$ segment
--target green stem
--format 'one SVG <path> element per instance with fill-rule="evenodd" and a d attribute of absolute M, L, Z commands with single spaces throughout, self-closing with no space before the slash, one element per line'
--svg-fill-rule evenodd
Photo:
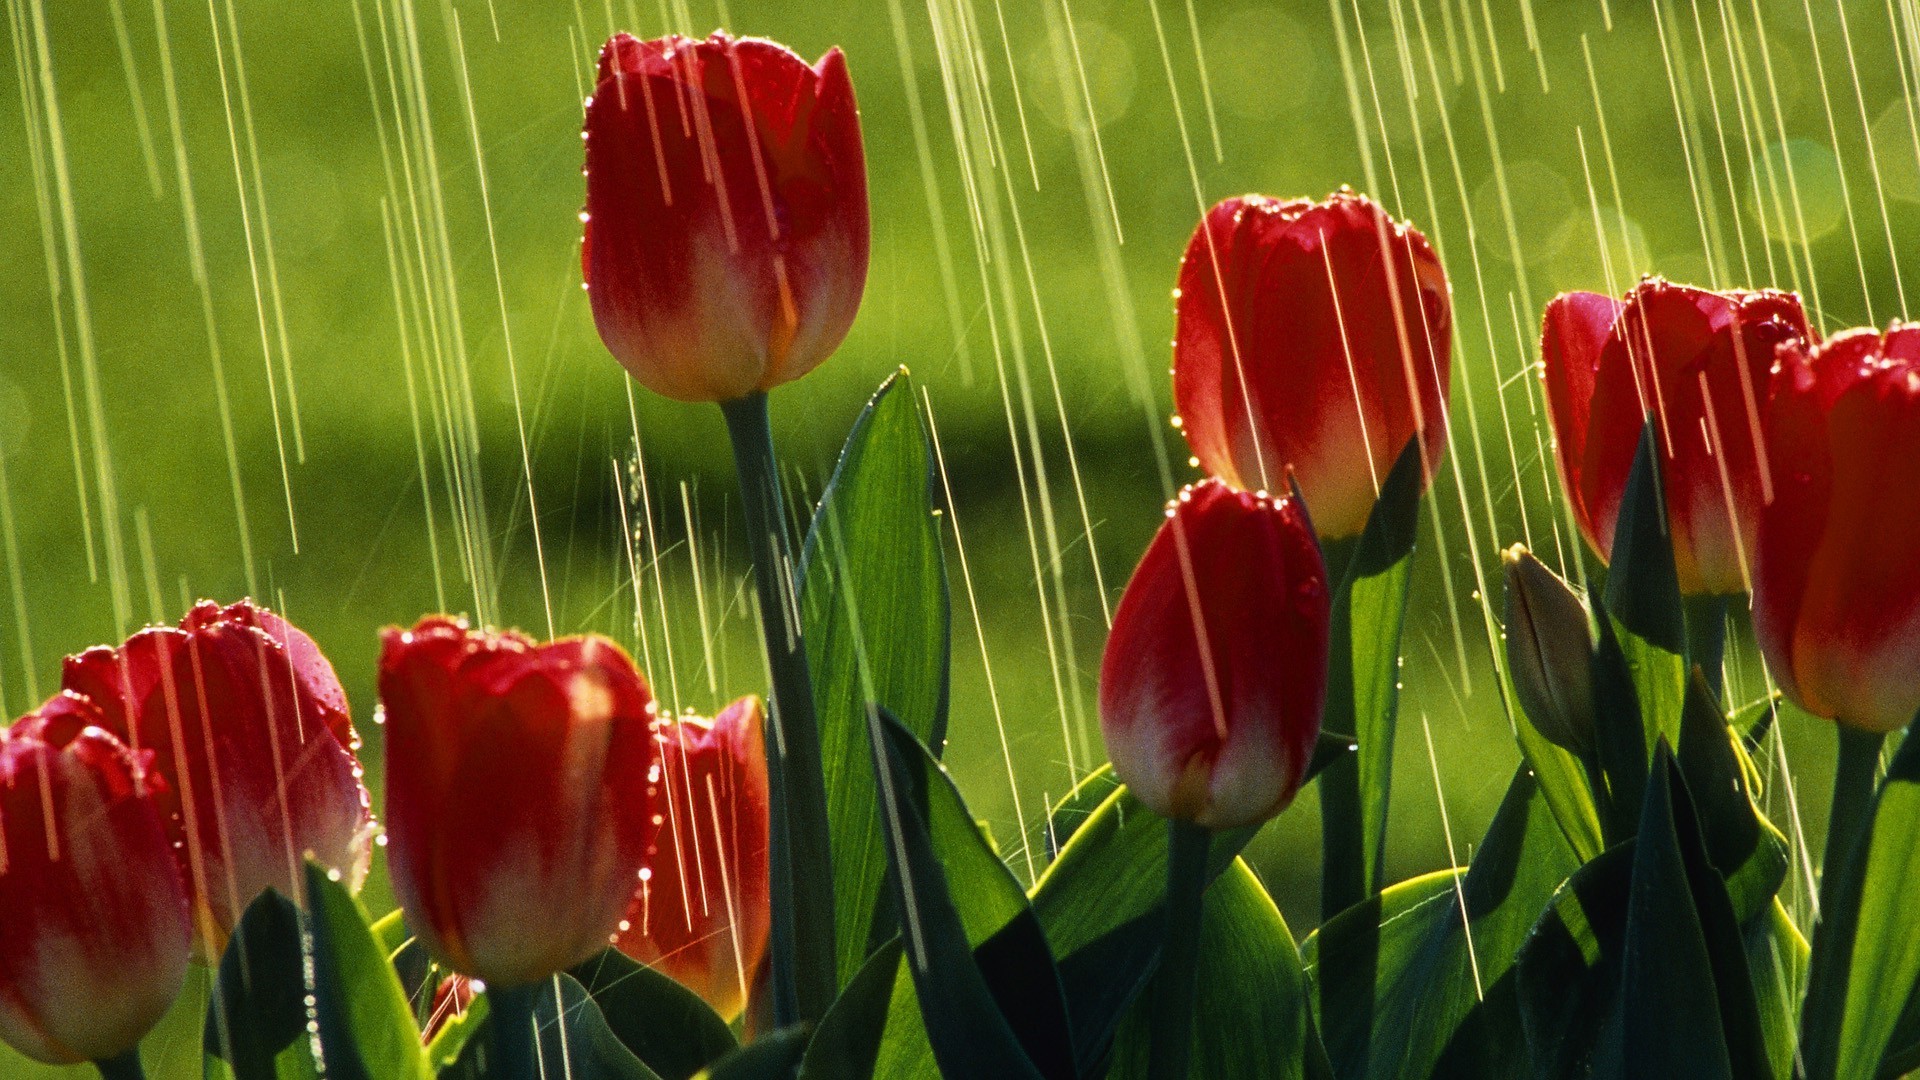
<path fill-rule="evenodd" d="M 1359 753 L 1344 754 L 1321 773 L 1318 781 L 1321 806 L 1322 852 L 1321 915 L 1322 922 L 1366 898 L 1372 892 L 1367 872 L 1365 824 L 1359 773 Z M 1333 596 L 1327 686 L 1322 729 L 1358 739 L 1353 700 L 1351 597 L 1351 567 L 1357 540 L 1323 542 L 1323 553 L 1329 576 L 1339 583 Z"/>
<path fill-rule="evenodd" d="M 145 1075 L 137 1046 L 116 1057 L 94 1062 L 104 1080 L 145 1080 Z"/>
<path fill-rule="evenodd" d="M 1208 884 L 1207 865 L 1212 832 L 1191 822 L 1170 819 L 1166 897 L 1166 935 L 1159 965 L 1151 986 L 1151 1005 L 1148 1080 L 1186 1080 L 1189 1069 L 1204 893 Z"/>
<path fill-rule="evenodd" d="M 1687 596 L 1683 601 L 1683 612 L 1687 643 L 1687 663 L 1701 667 L 1710 689 L 1717 695 L 1721 692 L 1723 680 L 1726 620 L 1728 605 L 1727 596 Z"/>
<path fill-rule="evenodd" d="M 793 562 L 764 392 L 720 403 L 728 426 L 743 501 L 771 685 L 766 742 L 771 797 L 770 884 L 772 905 L 771 980 L 776 1026 L 819 1022 L 838 992 L 829 826 L 818 725 L 792 567 Z"/>
<path fill-rule="evenodd" d="M 1833 792 L 1826 843 L 1822 858 L 1820 893 L 1821 908 L 1824 912 L 1833 898 L 1832 890 L 1840 879 L 1849 854 L 1865 830 L 1871 811 L 1884 733 L 1862 731 L 1844 723 L 1836 723 L 1838 746 Z"/>

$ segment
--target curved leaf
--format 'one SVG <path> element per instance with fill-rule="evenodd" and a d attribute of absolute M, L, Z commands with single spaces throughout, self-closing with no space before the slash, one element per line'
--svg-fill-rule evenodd
<path fill-rule="evenodd" d="M 1512 1076 L 1525 1060 L 1511 961 L 1555 891 L 1577 863 L 1530 773 L 1518 771 L 1469 869 L 1445 871 L 1403 882 L 1340 914 L 1311 935 L 1302 950 L 1314 990 L 1315 1015 L 1336 1075 L 1341 1077 Z"/>
<path fill-rule="evenodd" d="M 582 1080 L 662 1080 L 659 1076 L 623 1045 L 584 986 L 569 975 L 559 974 L 535 992 L 530 1020 L 537 1034 L 534 1062 L 540 1063 L 544 1075 Z M 440 1073 L 439 1080 L 484 1080 L 499 1073 L 489 1068 L 490 1028 L 497 1018 L 489 1017 L 470 1033 L 456 1061 Z"/>
<path fill-rule="evenodd" d="M 616 949 L 607 949 L 599 956 L 574 967 L 567 973 L 583 987 L 598 1007 L 609 1030 L 632 1053 L 664 1080 L 685 1080 L 738 1046 L 731 1029 L 699 996 L 666 975 L 638 963 Z"/>
<path fill-rule="evenodd" d="M 237 1080 L 272 1080 L 314 1073 L 306 1036 L 307 1024 L 305 958 L 302 947 L 303 917 L 294 903 L 270 888 L 249 904 L 230 938 L 215 976 L 203 1032 L 203 1049 L 210 1059 L 218 1059 Z"/>
<path fill-rule="evenodd" d="M 738 1048 L 699 1074 L 697 1080 L 790 1080 L 799 1064 L 807 1045 L 806 1031 L 798 1026 L 772 1032 L 743 1047 Z"/>
<path fill-rule="evenodd" d="M 1259 1077 L 1265 1080 L 1296 1080 L 1303 1077 L 1308 1044 L 1307 984 L 1293 936 L 1269 895 L 1243 860 L 1237 859 L 1208 888 L 1203 915 L 1190 1076 L 1201 1077 Z M 1149 1002 L 1143 998 L 1130 1010 L 1116 1039 L 1110 1080 L 1144 1080 L 1147 1076 Z"/>

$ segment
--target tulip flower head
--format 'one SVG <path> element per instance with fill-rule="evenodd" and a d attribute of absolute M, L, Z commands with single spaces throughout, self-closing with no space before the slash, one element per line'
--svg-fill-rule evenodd
<path fill-rule="evenodd" d="M 1181 428 L 1203 468 L 1238 488 L 1279 490 L 1291 468 L 1322 538 L 1333 539 L 1360 533 L 1384 479 L 1412 437 L 1419 436 L 1425 478 L 1430 478 L 1445 447 L 1446 399 L 1450 376 L 1451 307 L 1444 271 L 1424 236 L 1365 197 L 1342 191 L 1319 203 L 1252 195 L 1224 200 L 1209 211 L 1188 245 L 1178 279 L 1173 375 Z"/>
<path fill-rule="evenodd" d="M 147 753 L 135 754 L 103 727 L 101 712 L 84 697 L 64 692 L 10 728 L 0 728 L 0 929 L 0 1038 L 36 1060 L 56 1064 L 113 1059 L 132 1049 L 166 1012 L 183 984 L 191 943 L 188 896 L 154 797 L 165 783 L 144 770 Z"/>
<path fill-rule="evenodd" d="M 1235 490 L 1216 479 L 1183 490 L 1123 591 L 1103 658 L 1099 702 L 1103 736 L 1116 773 L 1142 802 L 1161 815 L 1220 830 L 1264 821 L 1285 809 L 1301 786 L 1318 737 L 1327 676 L 1330 600 L 1325 568 L 1307 516 L 1294 500 Z"/>
<path fill-rule="evenodd" d="M 219 958 L 229 933 L 251 900 L 270 887 L 292 898 L 303 895 L 304 859 L 309 855 L 339 874 L 356 891 L 368 870 L 374 826 L 344 692 L 330 664 L 310 637 L 279 616 L 246 600 L 224 607 L 203 600 L 175 627 L 154 627 L 139 632 L 118 648 L 97 647 L 66 660 L 62 685 L 97 704 L 105 727 L 138 752 L 152 752 L 152 771 L 166 782 L 154 795 L 181 861 L 194 910 L 197 955 L 210 961 Z"/>
<path fill-rule="evenodd" d="M 1808 712 L 1872 731 L 1889 732 L 1905 726 L 1920 708 L 1920 505 L 1912 494 L 1920 489 L 1920 326 L 1897 326 L 1883 334 L 1873 330 L 1851 330 L 1815 347 L 1795 343 L 1779 350 L 1765 428 L 1775 498 L 1760 514 L 1752 610 L 1756 636 L 1780 689 Z"/>
<path fill-rule="evenodd" d="M 710 721 L 693 715 L 660 720 L 655 731 L 661 754 L 658 815 L 664 819 L 648 867 L 630 905 L 616 944 L 626 954 L 663 972 L 700 994 L 722 1016 L 731 1019 L 744 1009 L 752 980 L 767 951 L 771 921 L 768 873 L 769 789 L 760 699 L 749 696 L 735 702 Z"/>
<path fill-rule="evenodd" d="M 1542 343 L 1543 371 L 1561 477 L 1575 517 L 1586 539 L 1603 560 L 1610 559 L 1613 534 L 1643 426 L 1651 417 L 1658 447 L 1675 563 L 1683 593 L 1727 594 L 1747 591 L 1758 510 L 1770 497 L 1772 481 L 1756 448 L 1769 372 L 1779 343 L 1812 335 L 1797 296 L 1780 291 L 1712 292 L 1648 278 L 1619 301 L 1591 292 L 1557 296 L 1546 308 Z"/>
<path fill-rule="evenodd" d="M 869 254 L 869 223 L 864 155 L 854 94 L 841 51 L 832 48 L 813 66 L 779 44 L 718 34 L 700 42 L 675 35 L 643 42 L 622 33 L 605 43 L 585 119 L 587 193 L 581 261 L 596 324 L 609 350 L 643 386 L 682 401 L 727 401 L 806 375 L 837 348 L 851 324 L 863 293 Z"/>
<path fill-rule="evenodd" d="M 389 861 L 393 883 L 410 928 L 455 971 L 501 986 L 529 985 L 605 949 L 632 895 L 655 831 L 652 795 L 659 757 L 652 734 L 654 707 L 649 689 L 619 646 L 599 636 L 577 637 L 539 645 L 519 633 L 474 631 L 450 617 L 430 617 L 409 630 L 385 631 L 378 686 L 385 715 Z"/>

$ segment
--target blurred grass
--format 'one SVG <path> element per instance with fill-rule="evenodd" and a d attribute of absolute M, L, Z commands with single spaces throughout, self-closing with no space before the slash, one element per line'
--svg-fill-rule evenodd
<path fill-rule="evenodd" d="M 1715 5 L 1395 0 L 1390 5 L 1082 2 L 1031 4 L 899 6 L 910 64 L 903 75 L 888 4 L 732 0 L 730 29 L 780 39 L 808 56 L 843 45 L 864 107 L 875 245 L 866 305 L 839 357 L 774 399 L 775 425 L 797 490 L 816 490 L 865 395 L 898 363 L 930 391 L 994 676 L 990 693 L 956 561 L 952 769 L 1009 853 L 1072 779 L 1067 754 L 1100 756 L 1091 703 L 1104 628 L 1093 568 L 1116 597 L 1166 498 L 1148 419 L 1170 443 L 1174 478 L 1188 479 L 1163 378 L 1174 271 L 1200 203 L 1247 190 L 1318 196 L 1344 183 L 1365 186 L 1434 239 L 1456 288 L 1454 451 L 1435 489 L 1443 528 L 1424 527 L 1409 627 L 1390 863 L 1395 878 L 1447 862 L 1436 771 L 1458 860 L 1467 858 L 1517 760 L 1491 678 L 1479 575 L 1497 584 L 1497 548 L 1524 537 L 1556 566 L 1581 556 L 1556 507 L 1528 367 L 1539 307 L 1557 289 L 1623 289 L 1642 271 L 1706 284 L 1803 286 L 1825 330 L 1905 312 L 1894 278 L 1920 224 L 1920 154 L 1904 92 L 1911 56 L 1876 4 L 1848 8 L 1859 99 L 1836 6 L 1785 0 Z M 29 129 L 45 118 L 16 104 L 0 111 L 0 440 L 21 575 L 0 584 L 25 617 L 0 617 L 0 713 L 20 715 L 57 684 L 59 656 L 180 614 L 190 597 L 257 594 L 310 630 L 333 659 L 355 704 L 376 783 L 375 629 L 442 607 L 475 611 L 476 589 L 462 578 L 449 478 L 428 416 L 429 535 L 402 356 L 425 357 L 417 312 L 397 320 L 382 223 L 387 198 L 414 288 L 446 288 L 471 376 L 475 470 L 499 592 L 488 617 L 543 633 L 547 623 L 463 84 L 471 83 L 556 631 L 609 633 L 636 649 L 665 701 L 706 710 L 761 684 L 722 426 L 716 412 L 635 395 L 597 341 L 578 281 L 579 110 L 609 18 L 642 34 L 706 31 L 723 20 L 714 8 L 492 3 L 338 4 L 8 0 L 14 73 L 39 101 L 38 18 L 59 110 L 118 524 L 103 513 L 58 204 L 44 249 Z M 980 263 L 930 11 L 988 80 L 999 131 L 987 201 L 1017 204 L 1026 257 L 1007 295 Z M 1298 933 L 1316 924 L 1317 826 L 1311 796 L 1261 834 L 1252 858 Z M 179 160 L 189 169 L 256 573 L 245 574 L 208 341 L 183 215 Z M 651 542 L 639 549 L 647 647 L 638 641 L 617 477 L 632 455 L 631 407 L 644 443 Z M 1047 638 L 1039 614 L 1054 571 L 1015 479 L 1039 447 L 1059 528 L 1064 638 Z M 1822 725 L 1792 716 L 1782 725 L 1810 836 L 1819 834 L 1830 753 Z M 406 130 L 430 123 L 439 185 L 428 185 L 423 136 L 400 163 L 390 86 L 409 18 L 421 68 Z M 248 258 L 264 257 L 265 201 L 293 381 L 286 382 L 271 298 L 262 334 Z M 174 1021 L 147 1046 L 164 1077 L 193 1072 L 194 1036 Z M 127 553 L 129 618 L 116 615 L 103 541 L 110 526 Z M 1124 233 L 1117 293 L 1099 269 L 1109 191 Z M 919 92 L 940 201 L 931 219 L 907 85 Z M 167 19 L 182 138 L 172 137 L 155 14 Z M 1075 155 L 1074 125 L 1090 101 L 1105 171 Z M 1767 181 L 1792 163 L 1801 213 L 1776 215 Z M 435 194 L 443 201 L 447 258 L 422 270 Z M 1153 399 L 1129 391 L 1125 355 L 1143 341 Z M 957 310 L 948 308 L 934 219 L 951 245 Z M 1082 528 L 1064 440 L 1071 437 L 1092 530 Z M 0 1049 L 0 1076 L 43 1076 Z M 243 108 L 250 108 L 262 183 L 256 190 L 246 130 Z M 1333 11 L 1344 19 L 1355 79 L 1347 80 Z M 366 900 L 383 911 L 391 897 L 377 875 Z M 388 162 L 419 171 L 390 190 Z M 1738 685 L 1759 692 L 1750 650 Z M 83 519 L 73 442 L 92 507 Z M 122 14 L 134 79 L 116 42 Z"/>

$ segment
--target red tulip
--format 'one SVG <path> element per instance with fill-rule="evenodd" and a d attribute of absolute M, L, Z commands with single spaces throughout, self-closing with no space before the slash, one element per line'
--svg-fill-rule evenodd
<path fill-rule="evenodd" d="M 808 373 L 836 349 L 850 327 L 862 295 L 869 257 L 869 224 L 864 157 L 854 93 L 841 51 L 832 48 L 813 67 L 779 44 L 717 34 L 702 42 L 674 36 L 646 42 L 618 34 L 602 48 L 597 84 L 585 117 L 587 194 L 582 260 L 595 320 L 606 346 L 638 381 L 659 394 L 684 401 L 724 401 L 767 390 Z"/>
<path fill-rule="evenodd" d="M 1760 513 L 1752 611 L 1756 635 L 1772 673 L 1788 696 L 1809 712 L 1872 731 L 1889 732 L 1905 726 L 1920 708 L 1920 501 L 1920 326 L 1898 326 L 1883 335 L 1873 330 L 1850 330 L 1817 347 L 1784 346 L 1774 375 L 1766 429 L 1775 500 Z"/>
<path fill-rule="evenodd" d="M 356 890 L 366 874 L 374 826 L 355 751 L 359 744 L 338 679 L 312 639 L 275 614 L 243 600 L 226 608 L 203 600 L 175 628 L 155 627 L 137 633 L 119 648 L 96 647 L 66 661 L 62 685 L 98 704 L 106 727 L 136 750 L 153 753 L 153 771 L 167 782 L 155 797 L 182 864 L 193 906 L 197 954 L 217 959 L 232 928 L 252 898 L 271 887 L 290 897 L 302 896 L 303 858 L 310 855 L 340 874 Z"/>
<path fill-rule="evenodd" d="M 422 1041 L 429 1043 L 448 1025 L 465 1016 L 479 992 L 471 978 L 454 972 L 439 981 L 423 1026 Z"/>
<path fill-rule="evenodd" d="M 1411 438 L 1420 435 L 1425 478 L 1430 478 L 1444 450 L 1451 329 L 1450 296 L 1442 267 L 1423 236 L 1366 198 L 1342 190 L 1320 204 L 1250 195 L 1222 201 L 1207 214 L 1188 245 L 1178 278 L 1173 388 L 1183 430 L 1202 467 L 1241 489 L 1280 490 L 1292 468 L 1321 536 L 1332 539 L 1360 533 L 1383 481 Z"/>
<path fill-rule="evenodd" d="M 409 926 L 453 970 L 502 986 L 531 984 L 607 948 L 635 887 L 655 832 L 652 792 L 659 755 L 650 732 L 655 710 L 650 692 L 621 648 L 602 637 L 566 638 L 542 646 L 515 632 L 478 632 L 448 617 L 429 617 L 409 631 L 385 630 L 379 684 L 387 731 L 386 766 L 390 873 Z"/>
<path fill-rule="evenodd" d="M 39 1061 L 59 1064 L 116 1058 L 133 1048 L 166 1012 L 183 984 L 192 938 L 187 894 L 154 799 L 163 784 L 143 771 L 143 759 L 101 727 L 101 714 L 88 700 L 65 692 L 9 729 L 0 727 L 0 1039 Z"/>
<path fill-rule="evenodd" d="M 769 793 L 760 699 L 749 696 L 735 702 L 710 721 L 693 715 L 659 722 L 656 737 L 661 749 L 662 828 L 647 871 L 633 897 L 616 944 L 632 958 L 660 970 L 700 994 L 722 1016 L 731 1019 L 743 1010 L 754 975 L 767 951 L 771 919 L 768 875 Z"/>
<path fill-rule="evenodd" d="M 1757 517 L 1771 483 L 1755 450 L 1768 376 L 1778 343 L 1812 335 L 1796 295 L 1774 291 L 1716 293 L 1648 278 L 1619 301 L 1590 292 L 1557 296 L 1546 308 L 1542 346 L 1544 374 L 1562 480 L 1580 529 L 1603 560 L 1610 558 L 1614 529 L 1644 422 L 1654 417 L 1676 566 L 1682 591 L 1692 595 L 1746 592 Z"/>
<path fill-rule="evenodd" d="M 1215 479 L 1183 490 L 1135 571 L 1119 603 L 1103 659 L 1099 700 L 1103 736 L 1116 773 L 1142 802 L 1159 814 L 1218 829 L 1258 823 L 1284 810 L 1301 786 L 1318 737 L 1327 676 L 1330 606 L 1326 571 L 1306 515 L 1296 502 L 1233 490 Z"/>

